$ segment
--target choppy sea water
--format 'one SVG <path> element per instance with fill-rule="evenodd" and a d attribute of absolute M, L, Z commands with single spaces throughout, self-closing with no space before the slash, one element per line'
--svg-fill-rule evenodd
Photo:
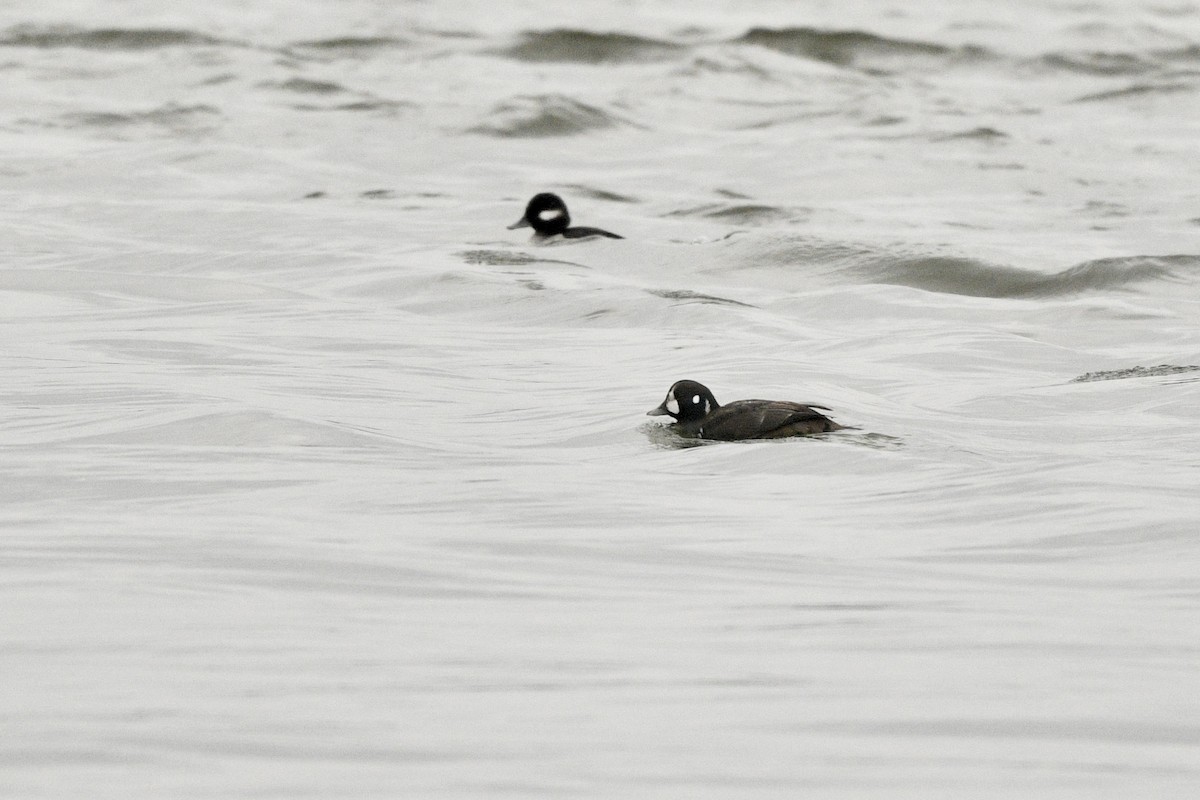
<path fill-rule="evenodd" d="M 176 5 L 80 1 L 0 8 L 0 365 L 0 712 L 0 787 L 5 797 L 1193 797 L 1200 780 L 1200 432 L 1200 6 L 1190 2 L 722 3 L 467 4 L 297 1 Z M 705 381 L 722 401 L 761 396 L 821 403 L 852 429 L 809 439 L 685 447 L 644 415 L 680 377 Z M 577 220 L 628 238 L 541 248 L 506 228 L 537 190 L 561 192 Z"/>

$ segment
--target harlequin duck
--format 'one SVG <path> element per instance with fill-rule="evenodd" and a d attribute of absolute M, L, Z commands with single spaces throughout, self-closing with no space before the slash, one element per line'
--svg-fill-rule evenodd
<path fill-rule="evenodd" d="M 559 235 L 565 239 L 580 239 L 599 236 L 623 240 L 624 237 L 601 229 L 582 226 L 570 228 L 570 217 L 565 203 L 558 195 L 551 193 L 539 193 L 530 200 L 521 219 L 508 227 L 509 231 L 524 227 L 531 227 L 535 230 L 534 240 L 540 242 Z"/>
<path fill-rule="evenodd" d="M 786 401 L 775 401 L 752 399 L 735 401 L 723 406 L 718 404 L 710 390 L 700 383 L 683 379 L 672 386 L 662 404 L 647 413 L 652 416 L 667 415 L 677 420 L 673 427 L 681 434 L 702 439 L 721 440 L 769 439 L 828 432 L 844 428 L 815 409 L 830 410 L 820 406 L 812 406 Z"/>

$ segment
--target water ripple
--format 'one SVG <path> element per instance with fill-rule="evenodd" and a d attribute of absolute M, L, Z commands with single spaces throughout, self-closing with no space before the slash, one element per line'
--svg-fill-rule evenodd
<path fill-rule="evenodd" d="M 309 57 L 336 58 L 361 58 L 375 55 L 378 51 L 382 51 L 409 46 L 409 42 L 398 38 L 382 36 L 376 37 L 352 37 L 347 36 L 291 43 L 287 48 L 289 54 Z"/>
<path fill-rule="evenodd" d="M 1144 97 L 1193 91 L 1195 87 L 1191 84 L 1182 82 L 1171 82 L 1169 83 L 1136 83 L 1122 88 L 1087 94 L 1076 98 L 1073 102 L 1082 103 L 1140 98 Z"/>
<path fill-rule="evenodd" d="M 1080 383 L 1173 375 L 1200 371 L 1200 366 L 1194 365 L 1183 365 L 1161 364 L 1149 367 L 1137 366 L 1116 370 L 1108 370 L 1089 372 L 1072 379 L 1069 383 Z"/>
<path fill-rule="evenodd" d="M 601 129 L 632 124 L 618 116 L 597 107 L 580 102 L 563 94 L 518 96 L 498 105 L 489 112 L 487 121 L 473 127 L 467 131 L 502 138 L 528 138 L 570 136 Z"/>
<path fill-rule="evenodd" d="M 667 41 L 620 33 L 601 33 L 572 29 L 557 29 L 546 31 L 525 32 L 514 45 L 494 51 L 496 55 L 524 62 L 568 62 L 594 64 L 650 61 L 667 59 L 684 50 L 683 46 Z"/>
<path fill-rule="evenodd" d="M 794 220 L 805 215 L 788 209 L 759 203 L 711 203 L 699 206 L 682 209 L 671 212 L 667 216 L 699 216 L 720 221 L 727 224 L 740 225 L 762 225 Z"/>
<path fill-rule="evenodd" d="M 1101 259 L 1084 262 L 1054 274 L 989 263 L 973 259 L 942 256 L 921 256 L 871 264 L 857 269 L 871 275 L 881 282 L 910 286 L 936 292 L 984 297 L 1044 297 L 1070 295 L 1087 291 L 1128 287 L 1140 283 L 1174 278 L 1178 269 L 1200 267 L 1200 256 L 1184 255 L 1138 256 Z"/>
<path fill-rule="evenodd" d="M 126 112 L 100 111 L 69 113 L 60 118 L 66 128 L 121 128 L 135 126 L 150 126 L 159 128 L 168 133 L 202 132 L 216 127 L 221 117 L 220 111 L 211 105 L 203 104 L 186 106 L 173 103 L 168 103 L 159 107 L 143 111 Z"/>
<path fill-rule="evenodd" d="M 858 30 L 822 30 L 806 27 L 773 28 L 755 27 L 733 41 L 734 43 L 757 45 L 790 55 L 814 60 L 845 67 L 860 67 L 882 59 L 895 60 L 933 59 L 942 63 L 969 58 L 976 60 L 991 56 L 986 50 L 978 46 L 956 47 L 930 42 L 890 38 Z"/>
<path fill-rule="evenodd" d="M 109 28 L 89 29 L 70 26 L 47 26 L 24 25 L 11 28 L 0 41 L 0 46 L 17 47 L 30 47 L 46 49 L 69 48 L 134 51 L 173 47 L 231 44 L 229 41 L 192 31 L 181 29 L 159 28 Z"/>

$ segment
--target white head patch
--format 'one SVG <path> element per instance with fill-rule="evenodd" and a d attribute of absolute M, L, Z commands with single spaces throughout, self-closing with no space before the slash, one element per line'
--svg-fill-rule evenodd
<path fill-rule="evenodd" d="M 699 405 L 701 400 L 701 396 L 697 394 L 692 397 L 691 403 L 694 405 Z"/>
<path fill-rule="evenodd" d="M 557 219 L 561 217 L 563 213 L 561 209 L 554 208 L 556 209 L 548 209 L 540 211 L 537 215 L 540 220 L 545 221 L 549 221 Z"/>
<path fill-rule="evenodd" d="M 668 396 L 668 397 L 664 405 L 668 412 L 673 415 L 678 416 L 680 409 L 677 401 L 673 393 Z"/>

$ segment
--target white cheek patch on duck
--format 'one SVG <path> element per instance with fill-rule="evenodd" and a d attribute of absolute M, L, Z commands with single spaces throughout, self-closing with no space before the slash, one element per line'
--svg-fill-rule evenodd
<path fill-rule="evenodd" d="M 670 395 L 665 402 L 664 406 L 669 413 L 675 416 L 678 416 L 680 408 L 674 395 Z"/>
<path fill-rule="evenodd" d="M 547 222 L 561 218 L 563 212 L 559 209 L 548 209 L 539 212 L 537 215 L 540 220 Z"/>

